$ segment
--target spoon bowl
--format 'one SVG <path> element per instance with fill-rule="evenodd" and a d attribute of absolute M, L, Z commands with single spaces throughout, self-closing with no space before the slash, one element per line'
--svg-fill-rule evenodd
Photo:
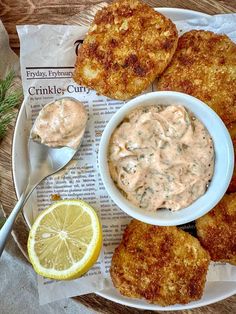
<path fill-rule="evenodd" d="M 66 166 L 71 160 L 73 158 L 79 147 L 77 149 L 73 149 L 69 147 L 52 148 L 38 142 L 36 142 L 29 138 L 28 146 L 28 150 L 30 163 L 30 172 L 29 176 L 32 184 L 34 183 L 37 185 L 44 179 L 49 176 L 57 172 Z"/>

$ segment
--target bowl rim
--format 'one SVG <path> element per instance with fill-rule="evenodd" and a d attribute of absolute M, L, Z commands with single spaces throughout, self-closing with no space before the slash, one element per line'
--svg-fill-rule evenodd
<path fill-rule="evenodd" d="M 173 226 L 185 224 L 199 218 L 208 212 L 218 203 L 225 193 L 232 177 L 234 166 L 234 151 L 231 138 L 227 129 L 220 117 L 207 104 L 196 98 L 187 94 L 171 91 L 157 91 L 144 94 L 130 100 L 119 109 L 112 117 L 107 124 L 104 130 L 100 141 L 98 159 L 99 168 L 102 181 L 108 194 L 116 205 L 124 212 L 130 216 L 146 223 L 163 226 Z M 122 121 L 127 114 L 135 108 L 139 106 L 152 105 L 144 103 L 147 102 L 154 101 L 164 97 L 175 98 L 177 103 L 183 102 L 183 106 L 190 110 L 201 121 L 204 114 L 210 118 L 214 128 L 220 129 L 225 139 L 225 143 L 227 155 L 227 164 L 219 167 L 219 163 L 215 163 L 215 166 L 212 181 L 216 171 L 216 164 L 219 170 L 219 168 L 225 167 L 225 178 L 222 178 L 219 185 L 213 184 L 211 181 L 211 190 L 215 189 L 213 199 L 207 199 L 207 204 L 203 203 L 200 210 L 196 211 L 192 210 L 196 206 L 196 202 L 200 199 L 202 200 L 207 198 L 209 194 L 209 188 L 201 197 L 194 201 L 191 205 L 176 212 L 171 212 L 166 209 L 171 215 L 171 217 L 167 219 L 159 219 L 157 214 L 154 218 L 152 213 L 139 208 L 135 206 L 124 197 L 116 186 L 111 178 L 107 161 L 107 154 L 110 137 L 114 130 Z M 203 123 L 212 137 L 214 142 L 216 135 L 209 131 L 208 127 Z M 181 213 L 186 215 L 181 218 Z M 192 108 L 193 103 L 196 107 Z M 189 101 L 190 105 L 187 102 Z"/>

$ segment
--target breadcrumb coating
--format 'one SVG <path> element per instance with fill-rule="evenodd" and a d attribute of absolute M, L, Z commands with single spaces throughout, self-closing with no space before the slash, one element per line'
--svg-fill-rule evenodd
<path fill-rule="evenodd" d="M 182 35 L 179 39 L 176 51 L 171 62 L 157 83 L 157 90 L 169 90 L 183 92 L 189 94 L 198 98 L 210 106 L 219 115 L 226 125 L 236 121 L 236 44 L 231 41 L 226 35 L 219 35 L 209 31 L 197 30 L 192 30 Z"/>
<path fill-rule="evenodd" d="M 148 302 L 166 306 L 178 303 L 185 304 L 201 298 L 204 288 L 206 279 L 206 275 L 210 259 L 208 254 L 201 246 L 197 239 L 182 230 L 175 227 L 163 227 L 146 224 L 136 220 L 132 220 L 125 230 L 121 243 L 115 250 L 112 260 L 110 272 L 113 283 L 123 296 L 146 299 Z"/>
<path fill-rule="evenodd" d="M 158 76 L 162 73 L 170 61 L 177 47 L 178 36 L 176 27 L 173 22 L 147 5 L 137 0 L 119 0 L 112 3 L 98 12 L 95 16 L 94 20 L 82 45 L 79 50 L 73 78 L 77 83 L 88 87 L 94 89 L 99 93 L 115 99 L 126 100 L 144 91 L 154 80 Z"/>
<path fill-rule="evenodd" d="M 213 261 L 227 262 L 231 264 L 236 265 L 236 192 L 229 195 L 225 195 L 221 201 L 207 214 L 197 220 L 196 223 L 197 232 L 199 240 L 202 245 L 209 253 Z"/>

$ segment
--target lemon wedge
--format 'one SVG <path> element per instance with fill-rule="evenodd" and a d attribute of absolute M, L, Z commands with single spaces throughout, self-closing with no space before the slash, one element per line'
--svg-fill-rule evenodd
<path fill-rule="evenodd" d="M 28 240 L 28 254 L 33 267 L 37 273 L 45 277 L 60 280 L 74 279 L 79 277 L 89 270 L 96 261 L 100 252 L 102 244 L 102 235 L 101 226 L 97 215 L 93 208 L 82 200 L 63 200 L 54 203 L 39 215 L 31 228 Z"/>

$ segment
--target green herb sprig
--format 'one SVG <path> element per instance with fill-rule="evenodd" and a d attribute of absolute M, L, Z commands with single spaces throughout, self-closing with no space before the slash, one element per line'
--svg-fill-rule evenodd
<path fill-rule="evenodd" d="M 18 90 L 16 91 L 11 90 L 11 89 L 15 75 L 13 71 L 10 71 L 4 80 L 0 80 L 0 140 L 3 138 L 6 133 L 7 128 L 11 121 L 15 115 L 15 113 L 13 110 L 19 103 L 21 99 L 22 95 L 22 92 Z"/>
<path fill-rule="evenodd" d="M 0 230 L 2 228 L 6 220 L 5 218 L 1 217 L 0 218 Z"/>

